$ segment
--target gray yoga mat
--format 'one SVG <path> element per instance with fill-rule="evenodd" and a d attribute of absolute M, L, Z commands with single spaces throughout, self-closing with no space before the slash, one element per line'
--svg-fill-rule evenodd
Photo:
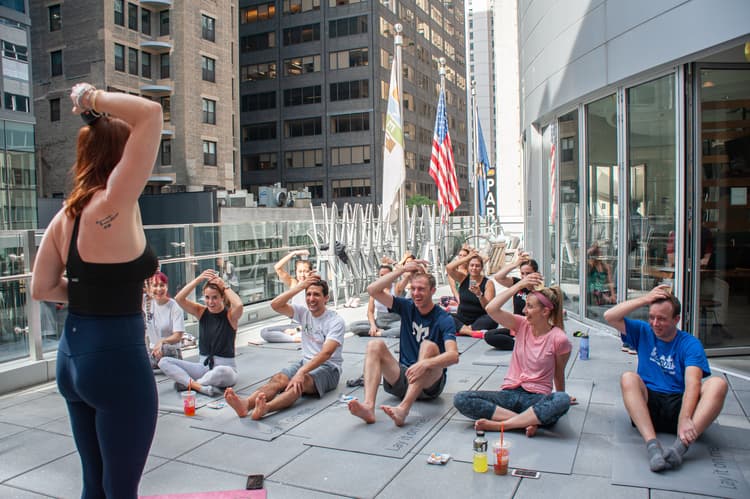
<path fill-rule="evenodd" d="M 592 380 L 568 379 L 566 383 L 566 391 L 577 398 L 579 404 L 571 406 L 570 410 L 552 428 L 538 428 L 535 438 L 527 438 L 524 432 L 519 430 L 505 432 L 503 440 L 510 443 L 510 466 L 560 474 L 571 474 L 588 407 L 593 385 Z M 428 455 L 432 452 L 449 453 L 456 461 L 471 462 L 473 457 L 471 443 L 474 437 L 473 421 L 454 417 L 424 448 L 422 453 Z M 487 432 L 487 438 L 490 444 L 499 439 L 499 432 Z"/>
<path fill-rule="evenodd" d="M 367 347 L 370 342 L 378 339 L 384 341 L 390 350 L 392 351 L 398 346 L 399 340 L 398 338 L 378 337 L 360 337 L 356 335 L 345 339 L 343 349 L 343 354 L 351 353 L 356 354 L 366 354 Z"/>
<path fill-rule="evenodd" d="M 396 427 L 392 420 L 379 408 L 382 404 L 397 405 L 399 400 L 385 393 L 381 389 L 376 400 L 376 423 L 367 425 L 361 419 L 350 414 L 346 405 L 332 406 L 313 417 L 309 422 L 295 429 L 295 434 L 312 435 L 306 444 L 312 446 L 390 457 L 402 458 L 416 446 L 429 431 L 433 429 L 452 408 L 452 397 L 444 395 L 430 401 L 418 401 L 414 403 L 403 427 Z M 364 393 L 361 388 L 352 394 L 362 401 Z M 304 427 L 311 424 L 315 431 L 311 431 Z"/>
<path fill-rule="evenodd" d="M 471 363 L 475 365 L 498 366 L 508 366 L 510 363 L 512 351 L 504 351 L 489 347 L 485 349 L 479 357 Z"/>
<path fill-rule="evenodd" d="M 456 338 L 458 350 L 460 354 L 462 354 L 477 344 L 481 342 L 481 344 L 485 344 L 484 341 L 472 337 L 466 336 L 457 336 Z"/>
<path fill-rule="evenodd" d="M 632 427 L 630 420 L 622 404 L 618 404 L 614 428 L 612 467 L 612 484 L 660 489 L 686 493 L 742 499 L 750 497 L 750 487 L 736 461 L 727 438 L 723 433 L 738 428 L 726 428 L 716 423 L 712 424 L 696 442 L 692 444 L 683 458 L 683 463 L 680 468 L 657 473 L 650 471 L 645 443 L 636 428 Z M 657 436 L 664 447 L 671 445 L 676 437 L 670 434 L 658 434 Z M 742 430 L 743 435 L 737 443 L 750 442 L 750 430 Z"/>

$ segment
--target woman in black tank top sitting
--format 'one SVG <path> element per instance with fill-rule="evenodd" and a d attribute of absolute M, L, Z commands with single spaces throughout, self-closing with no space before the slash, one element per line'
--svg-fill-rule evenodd
<path fill-rule="evenodd" d="M 124 93 L 98 90 L 88 83 L 79 83 L 72 88 L 73 114 L 82 114 L 85 124 L 78 133 L 76 161 L 73 167 L 74 186 L 62 208 L 48 226 L 35 261 L 31 285 L 32 297 L 36 300 L 69 303 L 69 311 L 58 347 L 56 378 L 59 390 L 66 402 L 73 434 L 81 460 L 83 476 L 82 497 L 136 498 L 138 486 L 154 434 L 157 416 L 157 393 L 144 339 L 144 324 L 141 307 L 143 281 L 155 273 L 158 263 L 155 255 L 147 244 L 141 221 L 138 199 L 149 178 L 159 147 L 163 122 L 160 104 Z"/>
<path fill-rule="evenodd" d="M 164 356 L 159 362 L 159 367 L 164 374 L 175 381 L 175 387 L 179 392 L 192 389 L 212 397 L 221 396 L 226 387 L 233 386 L 237 380 L 237 373 L 235 361 L 235 341 L 238 323 L 243 311 L 242 301 L 226 282 L 221 279 L 216 271 L 208 269 L 188 284 L 175 296 L 175 300 L 185 311 L 199 320 L 199 363 Z M 203 288 L 204 306 L 187 298 L 203 279 L 207 281 Z"/>
<path fill-rule="evenodd" d="M 450 262 L 446 267 L 447 274 L 458 283 L 459 303 L 457 311 L 453 316 L 456 326 L 456 334 L 471 336 L 473 331 L 487 330 L 497 327 L 497 323 L 486 313 L 485 307 L 495 296 L 494 284 L 483 275 L 484 261 L 476 250 L 471 250 L 468 255 Z M 467 272 L 462 271 L 462 266 L 466 266 Z"/>

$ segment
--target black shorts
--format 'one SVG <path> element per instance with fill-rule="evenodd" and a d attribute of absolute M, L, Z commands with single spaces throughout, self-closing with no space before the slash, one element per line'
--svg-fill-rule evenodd
<path fill-rule="evenodd" d="M 388 383 L 384 377 L 383 382 L 384 390 L 388 393 L 393 395 L 403 400 L 408 388 L 408 381 L 405 374 L 407 367 L 401 365 L 399 378 L 392 384 Z M 422 390 L 421 394 L 418 396 L 418 400 L 430 400 L 438 397 L 443 391 L 446 381 L 446 373 L 444 369 L 440 379 L 431 386 Z"/>
<path fill-rule="evenodd" d="M 682 393 L 668 393 L 658 392 L 647 389 L 648 393 L 648 407 L 650 415 L 655 431 L 676 434 L 678 421 L 683 397 Z"/>

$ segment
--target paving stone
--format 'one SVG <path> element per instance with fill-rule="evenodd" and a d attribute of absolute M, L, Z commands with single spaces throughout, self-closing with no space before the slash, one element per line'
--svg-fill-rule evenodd
<path fill-rule="evenodd" d="M 0 497 L 7 499 L 38 499 L 41 497 L 55 497 L 53 496 L 42 496 L 38 493 L 26 491 L 13 487 L 2 485 L 0 485 Z"/>
<path fill-rule="evenodd" d="M 0 421 L 28 427 L 35 427 L 49 422 L 67 415 L 67 407 L 63 398 L 59 395 L 53 394 L 49 394 L 44 396 L 25 401 L 23 403 L 10 406 L 0 410 Z"/>
<path fill-rule="evenodd" d="M 196 492 L 205 492 L 225 490 L 240 490 L 245 488 L 247 479 L 246 475 L 228 473 L 220 470 L 179 462 L 171 461 L 144 474 L 139 487 L 139 495 L 174 494 Z"/>
<path fill-rule="evenodd" d="M 160 457 L 169 459 L 173 459 L 217 437 L 218 433 L 192 428 L 190 426 L 193 422 L 191 418 L 182 415 L 168 414 L 158 418 L 156 431 L 151 448 L 150 454 Z"/>
<path fill-rule="evenodd" d="M 75 445 L 72 438 L 32 429 L 28 429 L 10 436 L 0 441 L 0 482 L 32 469 L 75 451 Z"/>
<path fill-rule="evenodd" d="M 619 486 L 611 484 L 609 478 L 604 478 L 593 476 L 575 475 L 571 477 L 549 473 L 543 473 L 539 479 L 523 479 L 514 497 L 521 499 L 529 498 L 562 499 L 599 499 L 603 498 L 612 499 L 649 499 L 649 489 L 645 488 Z"/>
<path fill-rule="evenodd" d="M 608 479 L 611 475 L 611 456 L 612 448 L 610 435 L 594 434 L 583 433 L 580 439 L 573 469 L 573 475 L 579 475 L 598 476 Z"/>
<path fill-rule="evenodd" d="M 17 425 L 6 423 L 0 422 L 0 440 L 11 435 L 18 433 L 27 429 L 27 428 Z M 0 441 L 0 449 L 2 449 L 2 444 Z"/>
<path fill-rule="evenodd" d="M 329 494 L 315 490 L 301 488 L 285 484 L 277 483 L 267 479 L 264 482 L 267 493 L 267 497 L 275 499 L 298 499 L 302 498 L 309 499 L 330 499 L 343 496 Z"/>
<path fill-rule="evenodd" d="M 607 404 L 598 404 L 592 402 L 589 406 L 584 425 L 584 433 L 605 435 L 609 437 L 612 433 L 612 430 L 615 419 L 615 412 L 618 406 Z"/>

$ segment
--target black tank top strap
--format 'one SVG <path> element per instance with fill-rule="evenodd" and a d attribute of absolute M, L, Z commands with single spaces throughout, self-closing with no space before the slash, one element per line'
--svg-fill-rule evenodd
<path fill-rule="evenodd" d="M 81 261 L 80 256 L 78 252 L 77 246 L 78 232 L 79 234 L 80 219 L 81 215 L 79 214 L 75 219 L 73 229 L 71 236 L 67 259 L 68 265 L 72 260 L 76 265 Z"/>

